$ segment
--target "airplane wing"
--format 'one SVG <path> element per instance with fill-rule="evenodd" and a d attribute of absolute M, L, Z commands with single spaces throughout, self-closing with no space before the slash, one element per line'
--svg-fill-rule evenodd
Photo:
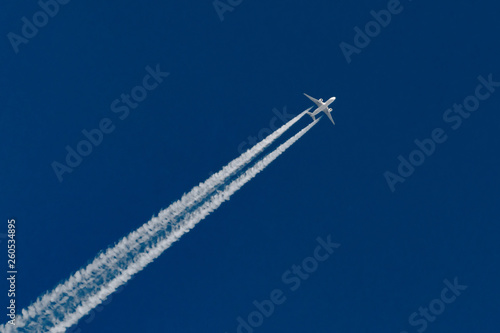
<path fill-rule="evenodd" d="M 332 121 L 333 125 L 335 125 L 334 121 L 330 113 L 331 112 L 326 111 L 326 113 L 329 119 Z"/>
<path fill-rule="evenodd" d="M 324 104 L 320 102 L 314 98 L 304 93 L 304 95 L 310 99 L 312 101 L 319 107 L 323 105 Z"/>

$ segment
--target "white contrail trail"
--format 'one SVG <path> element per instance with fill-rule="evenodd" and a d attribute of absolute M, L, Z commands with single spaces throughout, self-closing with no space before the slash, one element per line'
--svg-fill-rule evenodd
<path fill-rule="evenodd" d="M 156 239 L 153 245 L 146 248 L 144 252 L 135 257 L 124 270 L 116 269 L 116 277 L 105 286 L 100 286 L 101 290 L 96 294 L 89 297 L 78 307 L 72 311 L 73 313 L 55 327 L 53 332 L 64 332 L 64 329 L 73 325 L 83 316 L 103 301 L 118 288 L 129 280 L 132 276 L 140 271 L 160 255 L 184 234 L 191 230 L 195 225 L 215 210 L 225 201 L 229 200 L 231 196 L 264 169 L 292 145 L 297 141 L 320 120 L 317 119 L 255 164 L 227 186 L 221 191 L 215 194 L 200 207 L 194 211 L 186 214 L 181 222 L 173 227 L 173 230 L 165 237 Z"/>
<path fill-rule="evenodd" d="M 64 302 L 57 300 L 46 309 L 28 309 L 23 311 L 22 318 L 18 318 L 18 325 L 23 325 L 31 331 L 36 330 L 42 327 L 46 331 L 50 328 L 50 332 L 62 332 L 75 323 L 92 309 L 103 301 L 120 286 L 127 282 L 132 276 L 141 270 L 158 256 L 174 242 L 191 229 L 197 223 L 217 208 L 235 192 L 273 161 L 317 123 L 319 119 L 312 123 L 258 162 L 230 184 L 226 186 L 224 190 L 214 195 L 193 212 L 186 213 L 180 223 L 174 225 L 163 235 L 155 236 L 153 242 L 134 257 L 127 257 L 128 261 L 122 265 L 114 267 L 105 277 L 101 276 L 99 281 L 91 280 L 93 286 L 88 290 L 74 290 L 64 296 Z M 77 275 L 76 280 L 81 279 L 81 275 Z M 50 293 L 43 297 L 51 297 Z"/>
<path fill-rule="evenodd" d="M 249 163 L 299 120 L 309 109 L 307 109 L 276 130 L 268 136 L 217 172 L 204 182 L 195 187 L 189 192 L 183 195 L 180 200 L 173 203 L 138 229 L 122 239 L 112 247 L 101 253 L 87 266 L 78 271 L 62 284 L 58 285 L 54 290 L 38 298 L 36 302 L 23 311 L 23 318 L 28 318 L 37 313 L 44 313 L 53 302 L 60 302 L 61 296 L 72 290 L 79 290 L 89 288 L 84 284 L 92 281 L 110 266 L 128 258 L 141 250 L 145 243 L 160 230 L 165 228 L 168 230 L 178 217 L 207 197 L 217 187 L 225 182 L 234 174 Z M 47 316 L 51 317 L 54 315 L 46 312 Z"/>

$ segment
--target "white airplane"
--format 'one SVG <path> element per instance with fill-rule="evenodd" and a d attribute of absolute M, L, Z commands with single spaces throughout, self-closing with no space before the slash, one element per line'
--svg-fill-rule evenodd
<path fill-rule="evenodd" d="M 311 116 L 314 122 L 315 116 L 322 112 L 324 112 L 327 116 L 332 122 L 335 126 L 335 124 L 330 113 L 332 112 L 332 108 L 329 108 L 329 105 L 335 101 L 336 97 L 332 97 L 328 100 L 325 102 L 323 102 L 323 99 L 316 100 L 316 99 L 304 93 L 305 96 L 307 97 L 316 104 L 318 108 L 311 113 L 312 112 L 307 112 L 307 114 Z"/>

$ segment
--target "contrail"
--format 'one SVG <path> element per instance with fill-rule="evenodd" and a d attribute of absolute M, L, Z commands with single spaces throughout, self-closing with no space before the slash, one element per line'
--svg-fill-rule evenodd
<path fill-rule="evenodd" d="M 298 115 L 224 167 L 205 181 L 196 186 L 189 192 L 183 195 L 180 200 L 173 203 L 149 221 L 105 251 L 100 253 L 90 264 L 74 273 L 70 278 L 50 292 L 39 297 L 36 301 L 23 311 L 22 318 L 28 318 L 43 314 L 55 321 L 53 312 L 47 312 L 55 302 L 61 302 L 64 296 L 75 290 L 89 290 L 88 283 L 103 275 L 111 266 L 116 265 L 121 261 L 126 260 L 136 253 L 140 252 L 147 242 L 160 230 L 170 230 L 171 226 L 175 223 L 177 218 L 203 200 L 219 186 L 224 183 L 234 174 L 249 163 L 298 121 L 310 108 Z M 19 318 L 18 323 L 23 319 Z"/>
<path fill-rule="evenodd" d="M 22 315 L 17 320 L 17 328 L 25 327 L 31 332 L 43 331 L 62 332 L 75 323 L 92 309 L 103 301 L 120 286 L 124 284 L 134 275 L 155 259 L 174 242 L 191 229 L 200 221 L 216 209 L 235 192 L 273 161 L 317 123 L 319 119 L 309 125 L 265 157 L 224 188 L 224 190 L 215 194 L 194 211 L 185 214 L 180 222 L 176 224 L 171 224 L 169 229 L 161 230 L 160 235 L 155 235 L 157 223 L 161 225 L 160 215 L 144 225 L 154 224 L 149 228 L 140 228 L 126 238 L 138 240 L 153 237 L 145 248 L 138 254 L 131 257 L 125 243 L 120 242 L 125 246 L 123 250 L 127 251 L 124 262 L 113 267 L 107 266 L 108 272 L 100 276 L 90 275 L 90 280 L 83 283 L 86 289 L 66 289 L 65 285 L 56 287 L 54 291 L 45 295 L 34 304 L 22 311 Z M 237 163 L 238 158 L 218 173 L 225 179 L 245 165 Z M 82 272 L 95 270 L 86 268 L 79 271 L 72 276 L 77 285 L 86 278 Z M 118 245 L 106 251 L 120 258 Z M 204 193 L 206 197 L 213 189 L 202 189 L 199 193 Z M 305 113 L 302 113 L 293 120 L 297 121 Z M 96 260 L 102 259 L 102 255 L 97 258 L 89 266 L 93 265 Z M 220 174 L 225 170 L 231 174 Z M 269 143 L 259 150 L 261 151 L 271 143 Z M 182 198 L 193 193 L 194 189 Z M 9 329 L 9 324 L 4 328 Z M 198 187 L 208 183 L 207 181 Z M 219 184 L 224 183 L 223 179 Z"/>
<path fill-rule="evenodd" d="M 172 228 L 174 229 L 164 237 L 156 239 L 155 243 L 133 259 L 125 270 L 116 269 L 117 276 L 105 286 L 96 294 L 86 299 L 84 303 L 72 311 L 73 312 L 67 319 L 56 326 L 52 332 L 64 332 L 64 328 L 70 327 L 78 321 L 83 315 L 87 313 L 103 301 L 118 288 L 129 280 L 132 276 L 140 271 L 159 256 L 184 234 L 190 231 L 199 222 L 219 207 L 224 202 L 230 199 L 232 195 L 263 170 L 279 156 L 297 141 L 321 119 L 317 119 L 255 164 L 235 180 L 226 186 L 224 190 L 214 195 L 199 208 L 193 212 L 186 214 L 181 222 Z"/>

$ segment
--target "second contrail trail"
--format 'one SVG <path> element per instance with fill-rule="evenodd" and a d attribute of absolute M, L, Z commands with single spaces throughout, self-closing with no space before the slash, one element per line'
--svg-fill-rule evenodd
<path fill-rule="evenodd" d="M 40 298 L 32 305 L 22 311 L 22 315 L 17 318 L 17 328 L 23 327 L 35 332 L 40 331 L 63 332 L 67 328 L 73 325 L 93 308 L 102 302 L 120 286 L 124 284 L 134 275 L 155 259 L 174 242 L 191 229 L 200 221 L 216 209 L 233 194 L 265 168 L 316 124 L 319 119 L 310 124 L 243 173 L 234 181 L 225 186 L 223 190 L 213 194 L 208 200 L 202 202 L 214 189 L 247 164 L 259 153 L 268 146 L 302 116 L 304 112 L 291 121 L 264 140 L 270 139 L 269 143 L 258 144 L 255 150 L 251 149 L 209 179 L 188 193 L 184 195 L 169 212 L 162 211 L 158 217 L 154 218 L 136 231 L 132 233 L 114 247 L 109 249 L 86 267 L 73 275 L 71 283 L 66 282 Z M 191 212 L 183 213 L 187 207 L 191 207 L 199 200 L 201 205 Z M 181 216 L 180 222 L 175 223 L 171 222 Z M 102 275 L 95 275 L 97 270 Z M 96 260 L 104 260 L 95 264 Z M 137 248 L 141 250 L 136 253 Z"/>
<path fill-rule="evenodd" d="M 23 312 L 22 318 L 28 318 L 37 313 L 52 317 L 54 313 L 44 313 L 56 302 L 60 302 L 64 295 L 73 290 L 80 290 L 89 288 L 85 283 L 103 275 L 111 265 L 117 265 L 122 261 L 140 252 L 154 235 L 160 230 L 170 230 L 171 227 L 181 215 L 203 200 L 217 187 L 224 183 L 234 174 L 249 163 L 298 121 L 309 109 L 298 115 L 224 167 L 219 171 L 184 195 L 149 221 L 111 247 L 99 254 L 90 264 L 76 272 L 63 283 L 59 284 L 54 290 L 40 297 Z M 57 320 L 56 317 L 50 320 Z"/>

